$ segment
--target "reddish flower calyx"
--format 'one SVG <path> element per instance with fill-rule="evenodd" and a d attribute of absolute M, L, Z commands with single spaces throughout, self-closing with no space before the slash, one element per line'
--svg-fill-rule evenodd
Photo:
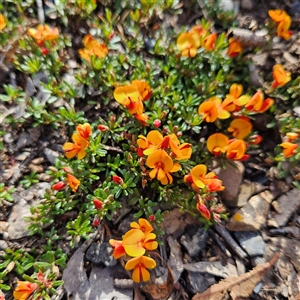
<path fill-rule="evenodd" d="M 156 217 L 155 219 L 155 214 L 154 216 L 153 214 L 149 216 L 149 220 L 151 221 L 155 221 Z"/>
<path fill-rule="evenodd" d="M 98 125 L 98 127 L 97 127 L 101 132 L 105 132 L 109 130 L 109 127 L 105 125 Z"/>
<path fill-rule="evenodd" d="M 161 120 L 157 119 L 156 118 L 153 122 L 153 124 L 155 128 L 159 128 L 161 125 Z"/>
<path fill-rule="evenodd" d="M 61 181 L 57 183 L 52 186 L 52 189 L 58 191 L 59 191 L 65 188 L 67 184 L 65 182 Z"/>
<path fill-rule="evenodd" d="M 99 216 L 97 215 L 96 214 L 93 220 L 93 226 L 96 227 L 100 224 L 101 220 Z"/>
<path fill-rule="evenodd" d="M 102 201 L 100 201 L 100 200 L 95 198 L 93 201 L 95 208 L 99 210 L 102 209 L 103 205 Z"/>
<path fill-rule="evenodd" d="M 116 183 L 120 185 L 123 185 L 124 183 L 123 179 L 120 177 L 116 175 L 113 175 L 112 178 L 112 180 Z"/>

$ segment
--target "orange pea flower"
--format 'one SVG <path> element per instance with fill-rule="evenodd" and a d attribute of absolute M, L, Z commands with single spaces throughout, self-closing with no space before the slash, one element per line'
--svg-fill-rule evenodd
<path fill-rule="evenodd" d="M 96 56 L 100 58 L 105 58 L 108 53 L 108 49 L 106 46 L 106 45 L 100 43 L 97 39 L 94 38 L 89 34 L 84 37 L 83 42 L 84 47 L 83 49 L 79 49 L 78 52 L 81 57 L 89 62 L 92 55 Z"/>
<path fill-rule="evenodd" d="M 17 300 L 26 300 L 38 287 L 39 286 L 35 283 L 33 283 L 26 281 L 18 281 L 17 285 L 13 293 L 14 298 Z"/>
<path fill-rule="evenodd" d="M 216 104 L 212 101 L 206 101 L 201 104 L 198 109 L 198 113 L 201 115 L 203 120 L 207 122 L 213 122 L 217 120 L 218 113 L 217 110 Z"/>
<path fill-rule="evenodd" d="M 124 235 L 122 243 L 123 246 L 127 255 L 134 257 L 143 255 L 146 251 L 147 250 L 154 250 L 158 247 L 158 243 L 155 241 L 156 237 L 157 236 L 153 233 L 149 233 L 146 235 L 142 230 L 138 229 L 131 229 Z"/>
<path fill-rule="evenodd" d="M 149 118 L 148 115 L 147 115 L 144 113 L 140 114 L 142 115 L 137 114 L 133 114 L 134 118 L 140 122 L 142 126 L 146 126 L 150 125 L 148 123 Z"/>
<path fill-rule="evenodd" d="M 202 27 L 204 26 L 200 25 L 196 25 L 192 27 L 190 31 L 192 33 L 193 33 L 197 34 L 199 39 L 207 34 L 207 30 Z"/>
<path fill-rule="evenodd" d="M 262 91 L 260 90 L 258 90 L 251 98 L 245 106 L 246 109 L 250 111 L 262 113 L 269 109 L 273 104 L 274 102 L 274 100 L 270 98 L 266 98 L 268 99 L 264 100 L 264 95 Z"/>
<path fill-rule="evenodd" d="M 67 184 L 65 182 L 61 181 L 56 183 L 52 186 L 53 191 L 54 190 L 59 191 L 65 188 Z"/>
<path fill-rule="evenodd" d="M 207 168 L 204 164 L 200 164 L 191 169 L 190 173 L 184 177 L 184 181 L 188 184 L 191 185 L 192 188 L 197 191 L 197 190 L 206 188 L 210 192 L 214 192 L 224 190 L 224 186 L 222 186 L 222 181 L 218 179 L 215 173 L 211 172 L 207 173 Z"/>
<path fill-rule="evenodd" d="M 273 66 L 273 76 L 274 80 L 272 84 L 272 88 L 282 87 L 283 86 L 291 80 L 291 73 L 286 71 L 285 70 L 281 64 L 277 64 Z"/>
<path fill-rule="evenodd" d="M 39 25 L 35 28 L 29 28 L 27 32 L 30 36 L 34 38 L 37 42 L 39 44 L 43 43 L 43 41 L 49 40 L 53 40 L 58 38 L 59 34 L 58 28 L 52 28 L 47 25 Z"/>
<path fill-rule="evenodd" d="M 274 21 L 279 23 L 280 22 L 284 21 L 289 18 L 291 17 L 285 12 L 287 11 L 283 10 L 277 9 L 275 10 L 269 10 L 268 13 L 269 15 Z"/>
<path fill-rule="evenodd" d="M 151 225 L 148 221 L 149 220 L 143 219 L 145 218 L 141 218 L 138 220 L 138 224 L 137 222 L 132 222 L 130 223 L 130 227 L 133 229 L 140 229 L 146 236 L 149 232 L 150 234 L 153 230 L 153 227 Z"/>
<path fill-rule="evenodd" d="M 230 115 L 229 111 L 223 108 L 221 99 L 215 96 L 210 98 L 206 101 L 199 105 L 198 112 L 201 116 L 202 114 L 202 119 L 207 122 L 213 122 L 217 120 L 218 119 L 226 119 L 230 117 Z"/>
<path fill-rule="evenodd" d="M 77 155 L 77 157 L 79 160 L 84 158 L 86 155 L 86 151 L 84 150 L 88 147 L 89 143 L 88 141 L 79 134 L 78 133 L 74 133 L 72 136 L 72 139 L 74 143 L 68 142 L 63 145 L 63 150 L 65 150 L 65 154 L 67 158 L 72 158 Z"/>
<path fill-rule="evenodd" d="M 142 98 L 136 86 L 132 85 L 127 85 L 125 86 L 121 86 L 117 87 L 114 91 L 114 96 L 115 100 L 128 109 L 129 113 L 133 115 L 136 114 L 141 115 L 143 112 L 144 107 L 143 106 Z"/>
<path fill-rule="evenodd" d="M 232 135 L 234 137 L 237 139 L 243 139 L 249 135 L 251 133 L 252 129 L 252 125 L 249 119 L 245 117 L 240 117 L 235 119 L 230 123 L 230 125 L 228 129 L 227 129 Z"/>
<path fill-rule="evenodd" d="M 232 58 L 233 58 L 242 53 L 243 49 L 242 45 L 235 39 L 234 38 L 230 38 L 229 41 L 229 46 L 227 51 L 227 55 Z"/>
<path fill-rule="evenodd" d="M 91 127 L 89 123 L 83 123 L 85 124 L 80 124 L 76 126 L 76 130 L 83 139 L 84 137 L 84 139 L 88 140 L 89 137 L 92 133 Z"/>
<path fill-rule="evenodd" d="M 172 151 L 171 156 L 176 158 L 178 160 L 183 160 L 188 159 L 191 157 L 192 151 L 191 144 L 187 143 L 180 144 L 180 142 L 176 135 L 175 134 L 171 134 L 164 138 L 164 139 L 161 144 L 161 146 L 164 150 L 165 149 L 168 147 L 170 147 Z"/>
<path fill-rule="evenodd" d="M 290 31 L 289 30 L 291 23 L 291 17 L 287 14 L 285 10 L 282 10 L 279 9 L 275 10 L 269 10 L 268 13 L 271 18 L 276 22 L 278 23 L 277 31 L 277 35 L 280 37 L 284 38 L 286 40 L 290 39 L 292 32 Z"/>
<path fill-rule="evenodd" d="M 158 145 L 163 141 L 163 136 L 160 132 L 156 130 L 151 130 L 147 135 L 147 137 L 145 137 L 141 135 L 137 136 L 140 138 L 137 141 L 139 148 L 138 152 L 143 155 L 147 155 L 151 154 L 154 150 L 156 150 Z"/>
<path fill-rule="evenodd" d="M 289 29 L 291 25 L 291 20 L 290 18 L 286 20 L 279 23 L 277 29 L 277 35 L 282 38 L 286 40 L 289 40 L 292 35 L 292 31 L 289 30 Z"/>
<path fill-rule="evenodd" d="M 217 37 L 217 33 L 215 33 L 208 35 L 203 41 L 202 45 L 203 47 L 204 48 L 208 51 L 214 50 L 215 48 L 215 42 Z"/>
<path fill-rule="evenodd" d="M 69 185 L 73 192 L 76 192 L 78 188 L 80 185 L 80 181 L 74 176 L 70 174 L 67 174 L 67 178 Z"/>
<path fill-rule="evenodd" d="M 4 16 L 0 13 L 0 30 L 3 30 L 6 26 L 6 24 Z"/>
<path fill-rule="evenodd" d="M 247 146 L 246 142 L 240 139 L 238 139 L 230 142 L 227 149 L 227 155 L 226 153 L 227 158 L 234 160 L 245 160 L 249 158 L 249 155 L 245 154 L 246 150 L 247 150 Z"/>
<path fill-rule="evenodd" d="M 225 135 L 221 133 L 216 133 L 212 135 L 207 139 L 207 147 L 208 151 L 212 153 L 213 155 L 218 156 L 222 153 L 225 153 L 227 149 L 229 142 L 229 138 Z"/>
<path fill-rule="evenodd" d="M 122 243 L 122 241 L 115 240 L 110 238 L 109 243 L 113 249 L 113 254 L 114 259 L 118 259 L 126 254 L 124 247 Z"/>
<path fill-rule="evenodd" d="M 182 56 L 195 57 L 197 53 L 197 50 L 200 46 L 200 40 L 198 34 L 197 34 L 193 32 L 187 32 L 179 35 L 177 41 L 177 46 L 180 51 Z"/>
<path fill-rule="evenodd" d="M 283 151 L 284 157 L 287 158 L 288 158 L 294 155 L 295 154 L 295 150 L 299 147 L 298 146 L 297 144 L 294 144 L 290 142 L 283 142 L 285 143 L 281 143 L 280 146 L 284 148 Z"/>
<path fill-rule="evenodd" d="M 152 95 L 152 91 L 149 85 L 146 81 L 142 80 L 133 80 L 131 83 L 132 85 L 136 87 L 140 94 L 143 100 L 144 101 L 148 100 L 151 96 Z"/>
<path fill-rule="evenodd" d="M 296 140 L 299 136 L 299 134 L 297 133 L 291 132 L 287 132 L 289 133 L 286 133 L 287 140 L 290 142 Z"/>
<path fill-rule="evenodd" d="M 251 96 L 246 95 L 242 95 L 243 91 L 243 86 L 235 83 L 230 86 L 229 94 L 227 94 L 225 99 L 222 104 L 222 107 L 227 110 L 230 111 L 234 111 L 236 110 L 236 106 L 240 106 L 239 107 L 244 105 L 249 101 L 250 97 Z"/>
<path fill-rule="evenodd" d="M 172 159 L 164 150 L 160 149 L 158 149 L 151 153 L 148 157 L 146 161 L 146 165 L 154 170 L 150 171 L 149 175 L 151 179 L 156 178 L 164 185 L 169 184 L 173 182 L 173 178 L 169 173 L 176 172 L 181 168 L 178 164 L 174 164 Z"/>
<path fill-rule="evenodd" d="M 152 269 L 156 267 L 156 262 L 152 258 L 145 256 L 138 256 L 131 259 L 126 263 L 125 268 L 127 270 L 134 270 L 132 274 L 132 279 L 133 281 L 138 283 L 142 281 L 148 281 L 150 278 L 150 274 L 148 270 L 146 269 Z"/>
<path fill-rule="evenodd" d="M 261 136 L 257 134 L 253 134 L 255 135 L 251 135 L 247 140 L 248 144 L 254 145 L 258 145 L 263 140 L 262 136 Z"/>

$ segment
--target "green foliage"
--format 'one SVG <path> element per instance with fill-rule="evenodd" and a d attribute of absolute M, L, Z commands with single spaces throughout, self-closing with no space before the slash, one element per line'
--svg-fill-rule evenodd
<path fill-rule="evenodd" d="M 26 189 L 30 188 L 33 184 L 35 184 L 39 182 L 38 175 L 36 172 L 32 171 L 29 175 L 25 175 L 24 174 L 23 179 L 20 180 L 20 182 L 23 186 Z"/>
<path fill-rule="evenodd" d="M 2 200 L 7 200 L 5 201 L 13 202 L 14 200 L 11 194 L 17 190 L 13 187 L 6 187 L 4 183 L 0 183 L 0 205 L 2 204 Z"/>
<path fill-rule="evenodd" d="M 233 84 L 241 84 L 249 98 L 258 90 L 251 85 L 249 70 L 249 57 L 241 53 L 234 58 L 228 54 L 229 40 L 227 29 L 235 25 L 235 12 L 224 12 L 216 0 L 213 7 L 206 1 L 151 0 L 131 1 L 91 0 L 57 1 L 47 3 L 46 13 L 51 17 L 51 25 L 59 27 L 59 36 L 52 39 L 45 36 L 38 38 L 28 35 L 28 28 L 35 28 L 36 24 L 29 22 L 36 10 L 34 1 L 10 1 L 0 4 L 0 8 L 4 13 L 6 26 L 0 33 L 0 45 L 5 46 L 4 63 L 22 73 L 26 84 L 18 82 L 5 83 L 1 88 L 0 100 L 5 109 L 20 106 L 16 115 L 10 114 L 4 120 L 17 130 L 23 123 L 27 126 L 51 125 L 53 130 L 62 129 L 71 137 L 63 146 L 67 157 L 61 157 L 46 172 L 52 177 L 52 189 L 46 190 L 44 197 L 31 211 L 29 230 L 31 234 L 39 234 L 45 241 L 42 252 L 8 249 L 0 263 L 0 289 L 8 290 L 8 273 L 13 271 L 24 279 L 38 284 L 39 289 L 34 298 L 48 299 L 62 283 L 58 278 L 58 269 L 66 267 L 67 255 L 55 246 L 55 242 L 61 238 L 57 234 L 58 226 L 65 228 L 72 247 L 77 247 L 83 239 L 88 239 L 100 222 L 113 227 L 119 222 L 119 218 L 131 211 L 136 219 L 143 218 L 150 220 L 158 236 L 164 234 L 161 225 L 167 212 L 175 206 L 199 219 L 206 228 L 227 219 L 227 215 L 219 201 L 217 191 L 209 187 L 215 175 L 194 179 L 190 172 L 196 165 L 205 164 L 209 169 L 216 161 L 221 167 L 229 160 L 225 153 L 212 154 L 207 148 L 207 140 L 213 133 L 223 133 L 230 138 L 234 137 L 228 129 L 232 120 L 237 117 L 246 117 L 254 121 L 258 112 L 244 106 L 227 109 L 231 118 L 224 119 L 219 116 L 215 122 L 206 121 L 204 114 L 199 113 L 199 106 L 215 96 L 223 100 L 227 97 Z M 267 79 L 262 89 L 264 95 L 275 99 L 275 104 L 271 109 L 272 118 L 267 128 L 278 128 L 284 142 L 289 131 L 299 134 L 300 122 L 297 113 L 299 106 L 299 77 L 279 88 L 271 89 L 270 74 L 264 74 Z M 191 54 L 191 47 L 187 50 L 189 56 L 185 56 L 177 43 L 180 34 L 190 32 L 191 28 L 177 28 L 172 22 L 170 16 L 180 16 L 187 9 L 200 13 L 200 8 L 206 12 L 207 18 L 196 20 L 190 26 L 197 25 L 203 29 L 195 55 Z M 270 155 L 271 160 L 278 170 L 278 177 L 282 178 L 290 174 L 294 176 L 294 186 L 300 187 L 296 174 L 300 159 L 299 147 L 288 157 L 279 144 Z M 148 160 L 149 156 L 144 154 L 143 142 L 154 151 L 160 148 L 167 152 L 172 162 L 181 166 L 177 171 L 171 170 L 166 185 L 160 182 L 165 172 L 167 162 L 157 162 L 150 168 Z M 143 100 L 133 100 L 124 93 L 117 99 L 115 92 L 118 87 L 127 87 L 134 80 L 141 80 L 150 85 L 149 99 L 142 98 L 143 91 L 137 91 Z M 39 181 L 36 173 L 31 171 L 18 182 L 27 189 Z M 14 189 L 0 183 L 0 205 L 3 200 L 12 202 Z M 176 154 L 181 144 L 194 150 L 190 158 L 181 159 Z M 163 141 L 157 145 L 146 136 L 151 130 L 156 130 L 163 135 Z M 218 32 L 217 37 L 210 49 L 205 43 L 212 33 Z M 80 126 L 91 125 L 91 132 L 80 133 Z M 132 111 L 141 102 L 143 115 Z M 206 183 L 201 187 L 191 184 L 197 179 Z M 209 213 L 209 217 L 197 207 L 200 203 Z M 171 147 L 171 137 L 175 137 L 179 144 Z M 250 132 L 244 139 L 251 148 Z M 219 105 L 215 110 L 219 112 L 223 107 Z M 144 123 L 138 118 L 142 116 L 146 119 Z M 0 148 L 4 148 L 1 137 Z"/>

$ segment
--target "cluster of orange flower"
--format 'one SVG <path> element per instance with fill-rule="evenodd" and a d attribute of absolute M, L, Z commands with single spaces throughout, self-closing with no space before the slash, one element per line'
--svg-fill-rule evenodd
<path fill-rule="evenodd" d="M 37 25 L 37 27 L 35 28 L 29 28 L 27 32 L 28 34 L 29 35 L 34 38 L 39 46 L 42 46 L 44 42 L 44 41 L 48 41 L 57 39 L 59 37 L 59 33 L 58 28 L 52 28 L 49 26 L 45 24 L 46 25 Z"/>
<path fill-rule="evenodd" d="M 225 188 L 222 184 L 222 182 L 217 176 L 214 172 L 207 173 L 207 168 L 204 164 L 199 164 L 190 170 L 189 174 L 184 176 L 184 182 L 191 186 L 196 193 L 196 200 L 197 198 L 196 208 L 200 213 L 206 220 L 210 221 L 211 219 L 218 223 L 220 222 L 220 214 L 225 212 L 225 207 L 221 204 L 215 204 L 215 197 L 209 194 L 211 193 L 224 190 Z M 202 196 L 199 194 L 200 190 L 203 192 Z"/>
<path fill-rule="evenodd" d="M 215 49 L 215 44 L 217 37 L 217 33 L 210 33 L 200 25 L 194 25 L 190 31 L 180 34 L 177 39 L 177 46 L 180 51 L 182 56 L 191 57 L 195 57 L 197 53 L 198 48 L 202 47 L 208 51 L 211 51 Z M 243 49 L 241 44 L 235 39 L 231 38 L 229 41 L 229 47 L 227 52 L 227 56 L 234 57 L 241 53 Z"/>
<path fill-rule="evenodd" d="M 89 145 L 89 139 L 92 133 L 91 127 L 89 123 L 83 123 L 85 124 L 80 124 L 76 126 L 77 133 L 73 133 L 72 137 L 73 143 L 67 141 L 63 146 L 63 150 L 65 150 L 65 154 L 67 158 L 72 158 L 76 156 L 79 160 L 84 158 L 86 155 L 86 149 Z M 76 192 L 80 185 L 80 181 L 72 174 L 74 172 L 69 168 L 65 167 L 63 168 L 67 175 L 67 180 L 73 192 Z M 52 186 L 52 189 L 58 191 L 64 189 L 67 182 L 61 181 Z"/>
<path fill-rule="evenodd" d="M 247 151 L 247 144 L 244 140 L 240 139 L 235 139 L 229 140 L 229 138 L 225 135 L 221 133 L 215 133 L 208 138 L 207 143 L 207 147 L 208 151 L 212 153 L 213 155 L 218 156 L 226 153 L 226 157 L 229 159 L 234 160 L 238 160 L 242 161 L 248 159 L 249 155 L 244 153 Z M 260 141 L 259 139 L 258 142 Z"/>
<path fill-rule="evenodd" d="M 283 86 L 290 81 L 291 81 L 291 73 L 286 71 L 281 64 L 277 64 L 273 66 L 273 78 L 274 78 L 273 82 L 271 86 L 272 90 L 274 88 L 282 87 Z"/>
<path fill-rule="evenodd" d="M 237 112 L 241 110 L 243 106 L 247 112 L 264 113 L 274 102 L 274 100 L 270 98 L 264 100 L 264 96 L 263 91 L 259 90 L 251 97 L 248 95 L 242 95 L 243 91 L 242 85 L 238 84 L 232 84 L 230 88 L 229 93 L 224 100 L 215 96 L 209 99 L 201 104 L 198 109 L 198 113 L 201 115 L 203 120 L 207 122 L 214 122 L 218 119 L 226 119 L 230 117 L 232 112 Z"/>
<path fill-rule="evenodd" d="M 4 17 L 0 12 L 0 30 L 3 30 L 6 26 L 6 22 Z"/>
<path fill-rule="evenodd" d="M 13 293 L 14 299 L 17 300 L 25 300 L 30 298 L 31 299 L 33 298 L 29 296 L 39 291 L 42 289 L 48 289 L 52 288 L 52 284 L 51 280 L 47 278 L 43 272 L 39 271 L 39 272 L 35 274 L 38 283 L 31 282 L 27 281 L 18 281 L 15 289 Z M 42 296 L 35 296 L 34 299 L 42 299 Z M 1 300 L 1 296 L 0 294 L 0 298 Z"/>
<path fill-rule="evenodd" d="M 141 135 L 137 141 L 138 147 L 139 145 L 138 152 L 139 156 L 148 156 L 146 160 L 146 164 L 148 167 L 154 169 L 149 173 L 150 179 L 156 178 L 164 185 L 172 183 L 173 179 L 170 173 L 176 172 L 180 170 L 180 166 L 177 161 L 189 159 L 191 157 L 192 151 L 191 145 L 187 143 L 180 144 L 180 142 L 175 134 L 170 134 L 164 137 L 158 130 L 153 130 L 148 133 L 146 137 Z"/>
<path fill-rule="evenodd" d="M 46 25 L 39 25 L 38 24 L 36 28 L 29 28 L 27 32 L 29 36 L 30 36 L 35 39 L 35 40 L 37 44 L 40 48 L 43 55 L 47 55 L 49 53 L 49 49 L 45 47 L 44 46 L 45 41 L 52 41 L 52 43 L 56 43 L 53 41 L 59 37 L 59 33 L 58 28 L 52 28 L 49 26 L 45 24 Z"/>
<path fill-rule="evenodd" d="M 80 57 L 86 60 L 90 63 L 91 61 L 91 56 L 93 55 L 100 58 L 105 58 L 108 53 L 108 49 L 105 44 L 100 43 L 97 39 L 94 38 L 89 34 L 84 37 L 83 42 L 84 48 L 78 50 Z"/>
<path fill-rule="evenodd" d="M 206 189 L 207 192 L 215 192 L 224 190 L 225 186 L 222 186 L 222 181 L 218 178 L 214 172 L 211 172 L 207 173 L 207 168 L 204 164 L 199 164 L 191 169 L 189 174 L 184 176 L 184 182 L 185 182 L 189 185 L 197 192 L 201 189 Z"/>
<path fill-rule="evenodd" d="M 292 33 L 289 29 L 291 25 L 291 17 L 287 14 L 285 10 L 275 9 L 277 10 L 269 10 L 268 13 L 272 20 L 276 22 L 277 24 L 277 35 L 282 38 L 286 40 L 290 39 Z"/>
<path fill-rule="evenodd" d="M 118 86 L 114 91 L 114 97 L 116 101 L 128 109 L 128 112 L 132 115 L 139 121 L 140 121 L 143 126 L 147 126 L 148 117 L 144 112 L 143 114 L 144 108 L 143 102 L 148 100 L 152 96 L 152 91 L 148 83 L 143 80 L 133 80 L 130 85 Z"/>
<path fill-rule="evenodd" d="M 26 281 L 18 281 L 17 285 L 13 293 L 14 299 L 19 300 L 23 300 L 28 299 L 28 298 L 33 292 L 37 290 L 38 286 L 36 283 L 34 283 Z"/>
<path fill-rule="evenodd" d="M 67 181 L 69 185 L 73 192 L 76 192 L 78 189 L 80 185 L 80 181 L 72 174 L 71 173 L 73 173 L 73 171 L 69 169 L 71 168 L 63 168 L 67 173 Z M 63 190 L 67 185 L 66 181 L 60 181 L 56 183 L 55 183 L 52 187 L 53 190 L 58 191 Z M 68 172 L 72 172 L 70 173 Z"/>
<path fill-rule="evenodd" d="M 197 202 L 196 207 L 197 209 L 204 218 L 209 221 L 213 220 L 217 223 L 221 222 L 220 214 L 227 212 L 223 204 L 214 204 L 216 203 L 211 204 L 207 203 L 212 200 L 210 196 L 206 197 L 203 199 L 200 194 L 196 194 Z"/>
<path fill-rule="evenodd" d="M 283 153 L 284 157 L 289 158 L 293 156 L 296 152 L 296 150 L 299 146 L 298 144 L 294 143 L 293 142 L 300 137 L 300 135 L 297 133 L 296 133 L 291 132 L 287 133 L 284 139 L 284 142 L 279 145 L 284 148 L 283 151 Z"/>
<path fill-rule="evenodd" d="M 79 160 L 84 158 L 86 156 L 86 152 L 85 150 L 89 145 L 89 137 L 91 136 L 92 132 L 91 127 L 89 123 L 85 123 L 83 124 L 79 124 L 76 128 L 77 133 L 73 133 L 72 137 L 73 143 L 69 142 L 65 143 L 63 146 L 63 150 L 65 150 L 65 154 L 67 158 L 72 158 L 76 156 L 76 154 Z"/>
<path fill-rule="evenodd" d="M 129 259 L 125 265 L 125 270 L 132 270 L 133 268 L 132 279 L 136 282 L 147 281 L 151 278 L 148 269 L 152 269 L 156 267 L 156 263 L 154 259 L 145 255 L 147 250 L 153 250 L 157 249 L 158 245 L 157 240 L 155 242 L 156 236 L 153 232 L 152 234 L 153 228 L 151 225 L 146 219 L 141 218 L 136 222 L 132 222 L 130 225 L 131 229 L 124 235 L 122 240 L 118 240 L 110 239 L 109 242 L 113 249 L 113 256 L 116 260 L 126 255 L 133 258 Z"/>

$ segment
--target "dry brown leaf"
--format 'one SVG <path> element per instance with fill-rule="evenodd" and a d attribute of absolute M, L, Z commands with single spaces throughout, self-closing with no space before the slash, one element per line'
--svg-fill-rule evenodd
<path fill-rule="evenodd" d="M 227 278 L 227 279 L 221 281 L 217 284 L 212 285 L 211 287 L 204 292 L 200 294 L 196 294 L 191 300 L 221 300 L 228 299 L 229 294 L 233 300 L 237 300 L 241 297 L 249 297 L 255 287 L 259 282 L 265 274 L 267 270 L 275 264 L 280 254 L 275 253 L 271 260 L 263 264 L 259 264 L 251 271 L 241 275 L 238 277 Z"/>
<path fill-rule="evenodd" d="M 151 253 L 151 255 L 158 257 L 163 263 L 167 268 L 168 274 L 166 281 L 161 284 L 156 282 L 152 283 L 152 282 L 147 283 L 143 286 L 140 288 L 147 294 L 148 298 L 148 299 L 155 300 L 160 300 L 167 299 L 170 294 L 173 290 L 174 286 L 174 280 L 171 269 L 170 268 L 167 264 L 161 257 L 159 254 L 155 253 Z"/>

